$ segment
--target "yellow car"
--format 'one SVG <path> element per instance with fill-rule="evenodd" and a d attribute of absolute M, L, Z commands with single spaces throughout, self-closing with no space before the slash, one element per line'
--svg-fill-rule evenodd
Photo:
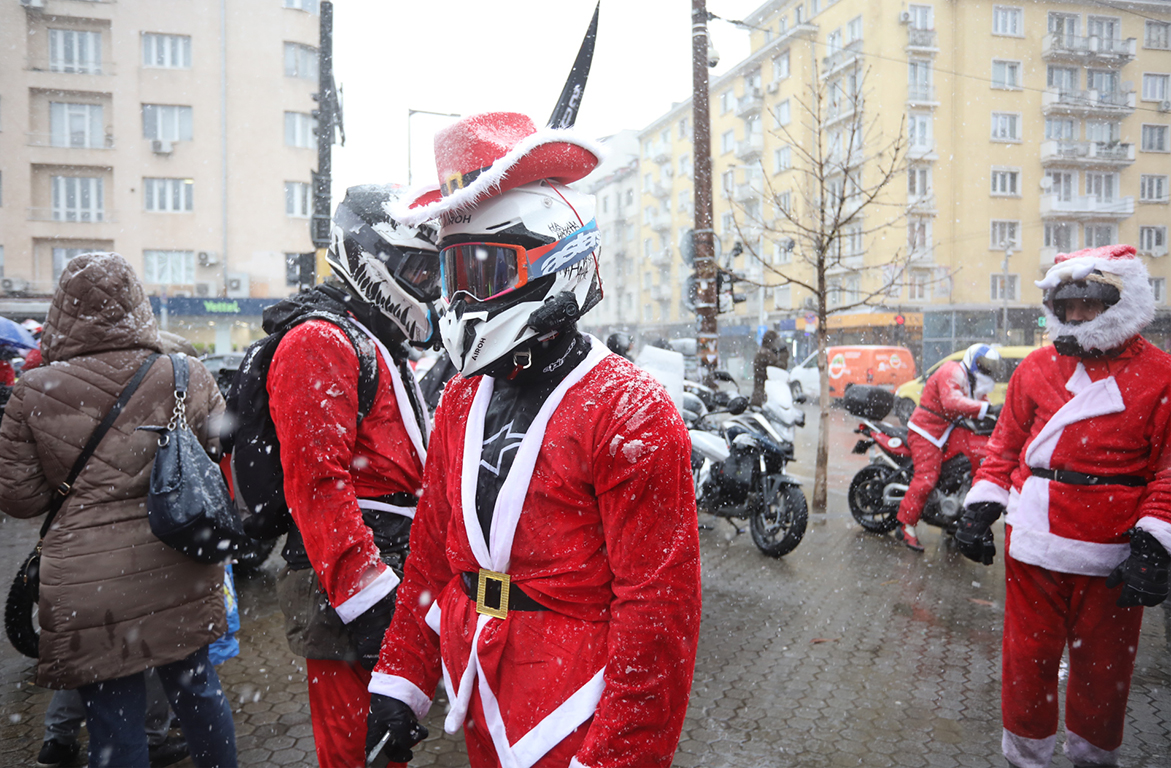
<path fill-rule="evenodd" d="M 901 385 L 896 391 L 896 399 L 893 412 L 904 424 L 908 422 L 914 409 L 918 404 L 926 381 L 945 361 L 962 360 L 967 348 L 951 354 L 939 361 L 918 377 Z M 1001 357 L 1001 365 L 996 377 L 996 384 L 989 396 L 990 403 L 1001 404 L 1005 401 L 1007 384 L 1018 364 L 1029 354 L 1039 347 L 1031 346 L 996 347 Z"/>

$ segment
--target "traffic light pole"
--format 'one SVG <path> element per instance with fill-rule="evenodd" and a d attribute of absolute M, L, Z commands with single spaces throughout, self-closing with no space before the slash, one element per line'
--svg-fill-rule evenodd
<path fill-rule="evenodd" d="M 708 382 L 718 366 L 718 317 L 717 268 L 714 257 L 712 196 L 713 192 L 708 79 L 708 48 L 706 0 L 692 0 L 693 93 L 694 227 L 695 270 L 698 284 L 695 306 L 697 317 L 697 354 L 704 371 L 704 379 Z"/>
<path fill-rule="evenodd" d="M 327 0 L 320 3 L 319 86 L 316 96 L 317 108 L 314 112 L 317 120 L 317 169 L 313 176 L 313 209 L 310 221 L 310 233 L 315 252 L 304 256 L 301 267 L 301 280 L 303 288 L 306 278 L 305 271 L 312 256 L 313 277 L 309 282 L 310 288 L 323 270 L 325 251 L 330 243 L 331 217 L 332 147 L 335 136 L 338 109 L 332 67 L 332 47 L 333 3 Z"/>

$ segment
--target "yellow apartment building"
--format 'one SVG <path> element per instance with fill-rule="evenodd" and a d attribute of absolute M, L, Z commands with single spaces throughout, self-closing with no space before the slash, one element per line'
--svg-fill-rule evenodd
<path fill-rule="evenodd" d="M 818 200 L 809 192 L 806 155 L 817 147 L 844 157 L 852 126 L 860 126 L 866 139 L 827 186 L 847 201 L 875 185 L 881 173 L 874 155 L 897 140 L 904 144 L 896 176 L 841 236 L 827 282 L 831 307 L 849 305 L 871 295 L 873 305 L 836 313 L 827 322 L 836 340 L 853 343 L 905 341 L 926 365 L 975 340 L 1040 341 L 1040 291 L 1033 285 L 1059 253 L 1111 242 L 1133 243 L 1149 267 L 1159 306 L 1166 306 L 1171 142 L 1171 6 L 1151 0 L 1099 2 L 991 2 L 984 0 L 910 3 L 893 0 L 771 0 L 747 16 L 752 54 L 710 85 L 716 236 L 725 255 L 739 242 L 762 259 L 743 255 L 721 261 L 755 282 L 780 283 L 762 264 L 809 279 L 777 205 L 814 217 Z M 691 104 L 688 99 L 640 132 L 641 236 L 639 273 L 642 335 L 687 335 L 695 326 L 686 304 L 686 280 L 691 270 L 679 257 L 680 234 L 692 226 Z M 721 356 L 726 362 L 750 359 L 759 327 L 779 328 L 800 355 L 808 350 L 811 295 L 797 286 L 746 288 L 732 312 L 721 315 Z M 1171 313 L 1162 312 L 1148 335 L 1165 348 L 1171 339 Z M 908 321 L 896 330 L 890 323 L 897 313 Z M 808 114 L 815 102 L 820 104 L 820 120 Z"/>

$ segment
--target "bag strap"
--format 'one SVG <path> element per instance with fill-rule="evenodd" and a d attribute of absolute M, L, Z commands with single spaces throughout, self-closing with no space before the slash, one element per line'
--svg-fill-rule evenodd
<path fill-rule="evenodd" d="M 167 426 L 168 430 L 173 430 L 187 427 L 186 414 L 185 408 L 189 383 L 189 370 L 185 354 L 172 352 L 169 356 L 172 364 L 175 391 L 174 396 L 175 402 L 172 417 Z"/>
<path fill-rule="evenodd" d="M 161 355 L 153 353 L 146 358 L 122 392 L 118 399 L 102 421 L 93 432 L 73 466 L 67 478 L 57 487 L 51 500 L 49 513 L 40 531 L 40 538 L 43 539 L 47 534 L 56 515 L 62 506 L 74 483 L 99 444 L 144 378 L 152 364 Z"/>

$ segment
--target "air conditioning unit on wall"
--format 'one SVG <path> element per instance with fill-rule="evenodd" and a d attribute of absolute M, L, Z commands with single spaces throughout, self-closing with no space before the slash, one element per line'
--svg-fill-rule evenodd
<path fill-rule="evenodd" d="M 907 24 L 911 22 L 912 18 L 911 13 L 907 11 L 902 11 L 899 16 L 899 22 L 903 24 Z"/>
<path fill-rule="evenodd" d="M 11 277 L 0 278 L 0 291 L 9 294 L 17 294 L 27 291 L 29 282 L 23 278 Z"/>
<path fill-rule="evenodd" d="M 210 251 L 201 251 L 197 253 L 197 261 L 200 267 L 211 267 L 219 264 L 218 253 Z"/>
<path fill-rule="evenodd" d="M 215 297 L 218 293 L 216 282 L 210 281 L 197 281 L 194 286 L 195 288 L 195 296 L 203 298 L 208 298 Z"/>
<path fill-rule="evenodd" d="M 155 139 L 151 141 L 151 151 L 157 154 L 170 155 L 173 151 L 173 142 L 167 140 Z"/>
<path fill-rule="evenodd" d="M 250 294 L 250 277 L 248 273 L 230 272 L 227 276 L 227 289 L 226 293 L 228 297 L 237 298 L 247 298 Z"/>
<path fill-rule="evenodd" d="M 1159 105 L 1159 111 L 1164 112 L 1171 112 L 1171 100 L 1162 100 Z"/>

